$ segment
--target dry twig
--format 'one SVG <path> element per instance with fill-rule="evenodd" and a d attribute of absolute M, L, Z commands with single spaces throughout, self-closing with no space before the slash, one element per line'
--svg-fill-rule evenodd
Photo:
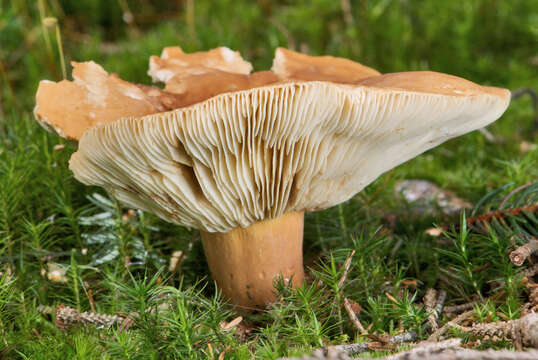
<path fill-rule="evenodd" d="M 432 333 L 428 339 L 428 341 L 437 341 L 440 337 L 444 335 L 444 333 L 453 327 L 457 325 L 475 313 L 475 310 L 470 310 L 461 314 L 454 319 L 450 321 L 437 330 Z"/>
<path fill-rule="evenodd" d="M 516 188 L 506 195 L 504 199 L 501 202 L 498 207 L 500 209 L 502 209 L 507 202 L 512 196 L 518 192 L 527 188 L 531 186 L 532 184 L 529 182 Z"/>
<path fill-rule="evenodd" d="M 447 295 L 446 291 L 442 290 L 436 292 L 436 297 L 434 301 L 432 309 L 426 309 L 431 313 L 428 318 L 428 325 L 427 327 L 429 331 L 436 331 L 438 328 L 438 319 L 442 312 L 443 308 Z"/>
<path fill-rule="evenodd" d="M 494 219 L 503 219 L 507 217 L 507 214 L 518 216 L 527 212 L 535 214 L 538 210 L 538 205 L 528 205 L 520 207 L 498 210 L 477 216 L 466 218 L 466 225 L 469 227 L 475 226 L 479 224 L 488 224 Z M 449 226 L 442 226 L 428 229 L 424 232 L 430 235 L 436 237 L 441 235 L 443 231 L 449 231 L 451 227 Z M 460 226 L 459 223 L 454 225 L 455 230 L 458 231 Z"/>
<path fill-rule="evenodd" d="M 516 249 L 510 253 L 509 257 L 513 264 L 517 266 L 521 266 L 527 258 L 529 258 L 534 252 L 538 251 L 538 239 L 535 237 L 531 237 L 527 244 L 521 246 Z"/>
<path fill-rule="evenodd" d="M 515 320 L 492 322 L 494 323 L 479 323 L 475 324 L 471 327 L 464 327 L 458 326 L 461 330 L 485 340 L 491 340 L 496 341 L 502 339 L 511 339 L 519 350 L 522 350 L 522 345 L 538 348 L 538 314 L 534 313 L 531 313 L 521 318 Z"/>
<path fill-rule="evenodd" d="M 62 329 L 66 329 L 70 326 L 76 324 L 91 324 L 103 327 L 108 327 L 119 323 L 123 328 L 128 328 L 134 322 L 131 318 L 121 315 L 116 315 L 100 314 L 92 312 L 81 312 L 68 306 L 60 304 L 56 308 L 55 316 L 56 320 L 56 326 Z"/>
<path fill-rule="evenodd" d="M 437 322 L 437 318 L 438 318 L 441 311 L 437 312 L 437 290 L 429 288 L 431 289 L 426 290 L 426 294 L 424 296 L 424 307 L 429 314 L 428 319 L 428 328 L 434 331 L 438 328 Z M 444 298 L 446 298 L 446 292 L 444 292 Z M 443 298 L 441 303 L 445 302 Z M 440 307 L 442 308 L 442 303 Z M 438 294 L 441 295 L 441 293 Z"/>
<path fill-rule="evenodd" d="M 481 215 L 473 217 L 469 217 L 466 221 L 467 225 L 472 225 L 478 223 L 489 223 L 493 218 L 500 219 L 505 218 L 509 214 L 516 216 L 520 215 L 526 211 L 532 213 L 538 212 L 538 205 L 526 205 L 528 206 L 523 206 L 515 208 L 511 208 L 494 211 Z"/>
<path fill-rule="evenodd" d="M 473 307 L 479 302 L 475 301 L 473 301 L 467 303 L 449 306 L 444 307 L 443 312 L 446 314 L 458 314 L 464 311 L 471 309 L 475 308 Z"/>
<path fill-rule="evenodd" d="M 367 332 L 357 317 L 355 310 L 354 310 L 351 302 L 348 298 L 344 298 L 344 306 L 347 313 L 350 319 L 355 327 L 359 332 L 361 334 L 366 334 Z"/>
<path fill-rule="evenodd" d="M 386 345 L 398 345 L 407 342 L 411 342 L 415 341 L 419 337 L 415 331 L 405 333 L 390 337 L 386 334 L 382 335 L 369 335 L 370 338 L 374 338 L 378 341 L 365 342 L 361 343 L 349 344 L 338 345 L 329 347 L 330 351 L 337 353 L 342 353 L 346 355 L 352 355 L 376 349 L 380 349 L 381 346 Z"/>
<path fill-rule="evenodd" d="M 340 289 L 341 290 L 344 283 L 347 278 L 348 273 L 351 266 L 351 264 L 352 258 L 355 253 L 355 250 L 352 250 L 350 254 L 347 258 L 344 264 L 344 271 L 342 276 L 338 284 L 338 289 Z"/>
<path fill-rule="evenodd" d="M 410 350 L 379 358 L 377 360 L 480 360 L 534 360 L 538 359 L 538 351 L 534 350 L 519 352 L 504 350 L 497 351 L 493 350 L 480 351 L 460 348 L 461 339 L 451 339 L 436 343 L 428 342 L 424 342 Z M 300 358 L 281 358 L 280 360 L 360 360 L 372 359 L 370 357 L 366 358 L 352 358 L 344 353 L 339 353 L 329 349 L 326 353 L 321 349 L 316 351 L 310 356 L 304 356 Z"/>

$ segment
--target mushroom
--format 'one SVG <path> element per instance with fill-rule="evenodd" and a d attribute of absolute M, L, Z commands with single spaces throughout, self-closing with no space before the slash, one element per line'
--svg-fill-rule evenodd
<path fill-rule="evenodd" d="M 165 83 L 165 89 L 129 85 L 100 69 L 95 76 L 77 76 L 79 66 L 94 67 L 92 63 L 74 64 L 75 82 L 41 83 L 37 96 L 36 117 L 56 129 L 59 134 L 79 139 L 78 151 L 71 156 L 70 167 L 77 179 L 85 184 L 100 186 L 125 204 L 151 212 L 170 222 L 200 229 L 204 249 L 211 272 L 223 294 L 235 305 L 246 308 L 263 308 L 274 299 L 274 281 L 279 276 L 294 287 L 304 280 L 302 253 L 304 212 L 325 209 L 347 200 L 388 170 L 449 139 L 485 126 L 500 117 L 510 101 L 509 90 L 482 86 L 454 76 L 427 71 L 398 73 L 381 75 L 376 71 L 349 60 L 329 57 L 313 57 L 277 48 L 272 72 L 250 73 L 251 67 L 235 52 L 221 48 L 204 53 L 185 54 L 178 48 L 166 48 L 161 58 L 151 57 L 150 73 L 153 79 Z M 92 111 L 96 116 L 93 122 L 88 120 Z M 61 102 L 54 94 L 62 93 Z"/>

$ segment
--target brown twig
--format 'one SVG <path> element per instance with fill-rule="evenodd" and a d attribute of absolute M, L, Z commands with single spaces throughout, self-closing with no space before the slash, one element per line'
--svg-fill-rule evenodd
<path fill-rule="evenodd" d="M 407 359 L 425 359 L 428 357 L 410 357 L 412 354 L 431 355 L 442 352 L 443 350 L 459 348 L 462 339 L 451 339 L 437 343 L 431 343 L 425 342 L 418 345 L 414 349 L 385 357 L 380 359 L 392 360 Z M 350 344 L 356 347 L 350 348 L 351 347 L 341 348 L 346 345 L 329 346 L 328 348 L 315 350 L 310 356 L 304 356 L 301 358 L 282 358 L 278 360 L 346 360 L 351 359 L 349 356 L 362 352 L 367 351 L 370 349 L 363 350 L 364 346 L 359 347 L 355 346 L 360 344 Z M 363 359 L 364 358 L 352 358 L 358 360 Z M 355 350 L 360 349 L 360 352 Z"/>
<path fill-rule="evenodd" d="M 66 329 L 70 326 L 76 324 L 90 324 L 107 327 L 117 324 L 124 325 L 127 320 L 131 320 L 129 317 L 121 315 L 116 315 L 100 314 L 92 312 L 81 312 L 68 306 L 67 306 L 61 304 L 56 307 L 56 326 L 62 329 Z"/>
<path fill-rule="evenodd" d="M 503 143 L 500 141 L 490 132 L 485 128 L 482 128 L 478 130 L 485 138 L 488 142 L 495 144 Z"/>
<path fill-rule="evenodd" d="M 504 199 L 503 199 L 498 207 L 500 209 L 502 209 L 506 203 L 512 196 L 518 192 L 527 188 L 531 186 L 531 183 L 529 182 L 516 188 L 506 195 Z"/>
<path fill-rule="evenodd" d="M 448 331 L 448 330 L 457 325 L 461 322 L 467 319 L 467 318 L 475 313 L 475 310 L 470 310 L 461 314 L 452 320 L 447 323 L 437 330 L 432 333 L 428 339 L 428 341 L 436 341 Z"/>
<path fill-rule="evenodd" d="M 458 314 L 464 311 L 474 308 L 474 306 L 479 302 L 475 301 L 457 305 L 448 306 L 444 307 L 443 313 L 447 314 Z"/>
<path fill-rule="evenodd" d="M 348 273 L 351 265 L 352 258 L 355 253 L 355 250 L 352 250 L 350 254 L 347 258 L 344 264 L 344 271 L 342 276 L 339 281 L 338 285 L 338 289 L 340 289 L 341 290 L 343 285 L 347 278 Z"/>
<path fill-rule="evenodd" d="M 494 218 L 499 219 L 505 218 L 509 214 L 517 216 L 521 214 L 526 211 L 529 212 L 534 213 L 538 211 L 538 205 L 526 205 L 528 206 L 523 206 L 515 208 L 504 209 L 491 212 L 482 215 L 471 217 L 466 220 L 467 225 L 472 225 L 479 222 L 488 223 Z"/>
<path fill-rule="evenodd" d="M 346 344 L 333 346 L 329 347 L 330 351 L 337 353 L 342 353 L 346 355 L 352 355 L 357 354 L 368 351 L 374 349 L 378 349 L 380 345 L 388 344 L 391 345 L 399 345 L 407 342 L 411 342 L 415 341 L 419 337 L 415 331 L 405 333 L 390 337 L 387 335 L 370 335 L 376 338 L 376 341 L 366 342 L 351 344 Z"/>
<path fill-rule="evenodd" d="M 425 310 L 429 313 L 428 319 L 429 327 L 434 330 L 436 330 L 438 326 L 437 325 L 434 313 L 434 309 L 436 304 L 437 294 L 437 290 L 433 289 L 434 288 L 429 288 L 426 292 L 423 299 L 424 306 Z"/>
<path fill-rule="evenodd" d="M 359 332 L 361 334 L 366 334 L 367 332 L 357 317 L 352 305 L 349 299 L 348 298 L 344 298 L 344 306 L 347 313 L 350 319 L 355 327 Z"/>
<path fill-rule="evenodd" d="M 382 184 L 370 197 L 365 203 L 367 205 L 371 204 L 374 199 L 383 191 L 391 178 L 393 175 L 394 171 L 393 169 L 389 171 Z"/>
<path fill-rule="evenodd" d="M 521 266 L 527 258 L 531 256 L 534 252 L 538 251 L 538 239 L 535 237 L 531 237 L 527 244 L 521 246 L 511 252 L 509 256 L 512 263 L 517 266 Z"/>
<path fill-rule="evenodd" d="M 461 330 L 485 340 L 490 340 L 497 341 L 501 339 L 511 339 L 518 350 L 522 350 L 522 345 L 538 348 L 538 314 L 534 313 L 530 313 L 519 319 L 506 321 L 499 321 L 491 323 L 479 323 L 475 324 L 471 327 L 464 327 L 458 326 Z"/>
<path fill-rule="evenodd" d="M 480 223 L 482 224 L 486 224 L 490 222 L 494 219 L 503 219 L 507 217 L 507 214 L 518 216 L 525 212 L 536 213 L 538 210 L 538 205 L 534 204 L 532 205 L 528 205 L 515 208 L 511 208 L 493 211 L 488 213 L 477 216 L 466 218 L 466 225 L 469 227 Z M 438 236 L 444 231 L 450 230 L 450 226 L 443 226 L 441 227 L 429 229 L 425 232 L 433 236 Z M 459 227 L 459 223 L 454 226 L 457 230 Z"/>
<path fill-rule="evenodd" d="M 439 317 L 441 314 L 443 309 L 444 303 L 446 300 L 447 295 L 446 291 L 442 290 L 441 290 L 437 292 L 435 301 L 434 306 L 431 312 L 432 312 L 428 318 L 428 324 L 429 322 L 428 330 L 432 331 L 433 332 L 437 330 L 438 328 L 438 321 Z"/>
<path fill-rule="evenodd" d="M 507 350 L 487 350 L 483 351 L 460 348 L 461 339 L 451 339 L 445 341 L 433 343 L 429 342 L 424 342 L 418 345 L 414 349 L 383 357 L 377 358 L 377 360 L 479 360 L 534 360 L 538 359 L 538 350 L 520 351 L 516 352 Z M 362 360 L 371 359 L 370 357 L 366 358 L 362 357 L 351 358 L 346 353 L 340 353 L 330 349 L 326 352 L 321 349 L 315 351 L 309 356 L 304 356 L 300 358 L 282 358 L 278 360 Z"/>

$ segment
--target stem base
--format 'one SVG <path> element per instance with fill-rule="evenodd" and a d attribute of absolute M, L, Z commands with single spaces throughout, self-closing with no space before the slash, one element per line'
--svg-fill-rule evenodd
<path fill-rule="evenodd" d="M 206 257 L 213 277 L 223 294 L 236 306 L 247 309 L 262 309 L 275 300 L 275 290 L 272 284 L 278 276 L 282 276 L 285 282 L 291 282 L 293 287 L 302 284 L 304 277 L 302 249 L 304 217 L 304 212 L 286 213 L 279 218 L 258 222 L 246 228 L 238 228 L 226 233 L 214 233 L 202 232 L 202 241 Z"/>

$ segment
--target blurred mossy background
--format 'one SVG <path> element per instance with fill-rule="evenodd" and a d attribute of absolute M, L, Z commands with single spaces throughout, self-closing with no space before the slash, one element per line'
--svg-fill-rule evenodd
<path fill-rule="evenodd" d="M 537 121 L 530 95 L 514 100 L 504 116 L 488 128 L 493 141 L 477 131 L 442 145 L 384 175 L 351 200 L 337 208 L 306 215 L 305 255 L 311 282 L 297 293 L 282 288 L 282 302 L 262 314 L 245 316 L 243 333 L 223 331 L 219 324 L 238 316 L 215 295 L 196 230 L 174 227 L 150 215 L 127 210 L 99 190 L 76 183 L 66 165 L 75 147 L 38 127 L 31 113 L 39 80 L 61 81 L 60 42 L 70 74 L 69 61 L 93 60 L 128 81 L 150 84 L 147 72 L 149 55 L 158 55 L 165 46 L 180 45 L 186 53 L 224 46 L 237 50 L 259 70 L 270 69 L 275 47 L 282 46 L 314 55 L 344 56 L 384 72 L 431 70 L 457 75 L 478 83 L 512 89 L 538 89 L 538 0 L 314 0 L 310 1 L 184 0 L 0 0 L 0 358 L 48 359 L 59 358 L 216 358 L 225 351 L 225 358 L 269 358 L 306 352 L 326 344 L 361 340 L 341 308 L 343 296 L 362 304 L 360 320 L 374 332 L 394 334 L 409 329 L 422 330 L 426 315 L 419 302 L 428 286 L 447 290 L 450 304 L 479 299 L 489 320 L 517 317 L 527 295 L 505 253 L 525 240 L 518 235 L 536 232 L 535 220 L 503 226 L 489 234 L 453 234 L 454 246 L 445 248 L 423 232 L 435 223 L 459 222 L 439 212 L 419 214 L 393 192 L 397 180 L 413 178 L 428 179 L 474 203 L 496 189 L 502 189 L 475 210 L 479 213 L 495 209 L 509 191 L 538 179 Z M 128 330 L 79 326 L 66 331 L 59 330 L 45 308 L 62 303 L 83 311 L 135 314 L 136 324 Z M 344 289 L 338 288 L 343 263 L 352 249 L 357 251 Z M 173 271 L 167 269 L 173 250 L 183 250 L 183 264 Z M 535 197 L 514 199 L 514 206 L 535 203 Z M 172 303 L 171 311 L 152 311 L 164 302 Z M 392 293 L 399 301 L 396 305 L 383 294 Z M 508 341 L 484 346 L 512 347 Z M 52 23 L 44 18 L 56 18 L 60 37 Z M 493 302 L 486 298 L 500 292 Z"/>

